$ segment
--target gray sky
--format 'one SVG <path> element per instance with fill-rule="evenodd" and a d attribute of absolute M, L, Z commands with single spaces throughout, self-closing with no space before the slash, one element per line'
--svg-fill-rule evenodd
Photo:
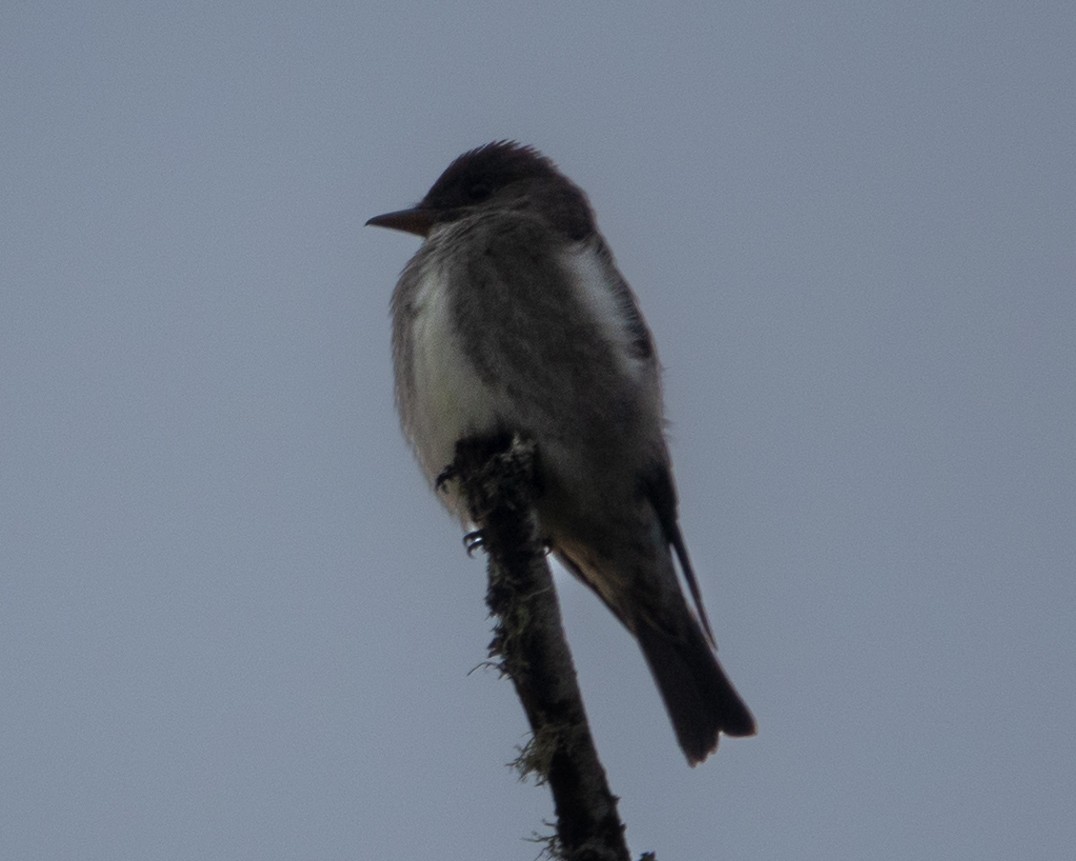
<path fill-rule="evenodd" d="M 539 146 L 586 190 L 662 350 L 683 523 L 727 667 L 761 723 L 758 739 L 728 740 L 704 767 L 687 769 L 637 649 L 591 593 L 561 577 L 562 603 L 595 733 L 636 854 L 652 848 L 662 859 L 990 859 L 1067 857 L 1076 841 L 1076 445 L 1076 139 L 1074 3 L 419 4 L 44 4 L 9 3 L 0 14 L 0 415 L 0 850 L 8 859 L 291 859 L 417 858 L 532 859 L 538 848 L 521 841 L 552 815 L 547 790 L 519 784 L 505 766 L 524 737 L 524 718 L 509 684 L 474 668 L 485 657 L 484 564 L 464 556 L 457 529 L 426 491 L 396 426 L 389 359 L 388 293 L 417 240 L 361 226 L 368 216 L 414 202 L 460 151 L 505 136 Z"/>

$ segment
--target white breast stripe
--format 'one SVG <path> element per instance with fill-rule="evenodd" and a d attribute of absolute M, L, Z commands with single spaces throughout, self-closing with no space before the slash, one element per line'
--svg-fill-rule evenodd
<path fill-rule="evenodd" d="M 591 244 L 587 244 L 581 250 L 569 252 L 564 258 L 569 273 L 580 288 L 580 293 L 597 322 L 606 339 L 612 344 L 624 370 L 634 379 L 638 379 L 645 374 L 648 363 L 636 355 L 635 342 L 630 320 L 625 316 L 614 288 L 615 273 L 611 272 L 607 263 Z"/>
<path fill-rule="evenodd" d="M 422 276 L 415 300 L 415 318 L 412 325 L 414 390 L 413 419 L 409 430 L 428 477 L 432 480 L 453 460 L 455 443 L 462 437 L 492 429 L 496 421 L 493 399 L 460 346 L 451 318 L 444 276 L 437 265 L 430 265 Z"/>

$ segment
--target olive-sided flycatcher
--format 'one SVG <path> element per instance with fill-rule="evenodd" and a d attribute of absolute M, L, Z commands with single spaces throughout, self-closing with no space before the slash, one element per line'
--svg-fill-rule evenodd
<path fill-rule="evenodd" d="M 677 500 L 665 438 L 658 362 L 650 331 L 596 224 L 587 196 L 534 148 L 501 140 L 467 152 L 452 162 L 417 206 L 371 218 L 368 223 L 420 235 L 425 241 L 403 271 L 392 298 L 393 340 L 397 401 L 404 430 L 431 485 L 453 459 L 457 440 L 514 430 L 538 443 L 541 495 L 536 505 L 541 530 L 559 560 L 605 602 L 638 642 L 660 691 L 688 763 L 698 764 L 717 748 L 719 732 L 742 737 L 756 733 L 754 719 L 722 670 L 677 520 Z M 466 507 L 450 484 L 440 497 L 466 523 Z M 693 597 L 694 611 L 685 600 L 673 561 L 674 554 Z"/>

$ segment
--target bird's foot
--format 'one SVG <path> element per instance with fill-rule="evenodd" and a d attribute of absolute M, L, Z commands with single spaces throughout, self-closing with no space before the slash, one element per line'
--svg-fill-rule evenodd
<path fill-rule="evenodd" d="M 482 530 L 475 530 L 465 534 L 462 540 L 468 556 L 473 558 L 475 552 L 480 548 L 484 546 L 484 536 Z"/>
<path fill-rule="evenodd" d="M 447 492 L 446 484 L 458 477 L 458 469 L 454 461 L 443 468 L 437 476 L 435 480 L 435 489 L 439 492 Z"/>

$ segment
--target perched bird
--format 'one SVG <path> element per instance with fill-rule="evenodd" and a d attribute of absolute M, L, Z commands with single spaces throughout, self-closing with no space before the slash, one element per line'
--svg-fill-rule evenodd
<path fill-rule="evenodd" d="M 677 519 L 677 500 L 664 433 L 658 361 L 649 329 L 597 226 L 586 195 L 535 148 L 500 140 L 465 153 L 452 162 L 417 206 L 371 218 L 367 224 L 403 230 L 425 239 L 404 270 L 392 297 L 396 397 L 404 430 L 431 485 L 453 459 L 458 439 L 515 430 L 538 443 L 541 495 L 536 505 L 540 526 L 556 557 L 605 602 L 638 642 L 662 696 L 680 744 L 690 764 L 698 764 L 717 748 L 719 733 L 744 737 L 756 733 L 754 719 L 722 670 Z M 466 523 L 466 507 L 450 485 L 440 498 Z M 694 611 L 687 604 L 677 576 L 673 552 L 692 594 Z"/>

